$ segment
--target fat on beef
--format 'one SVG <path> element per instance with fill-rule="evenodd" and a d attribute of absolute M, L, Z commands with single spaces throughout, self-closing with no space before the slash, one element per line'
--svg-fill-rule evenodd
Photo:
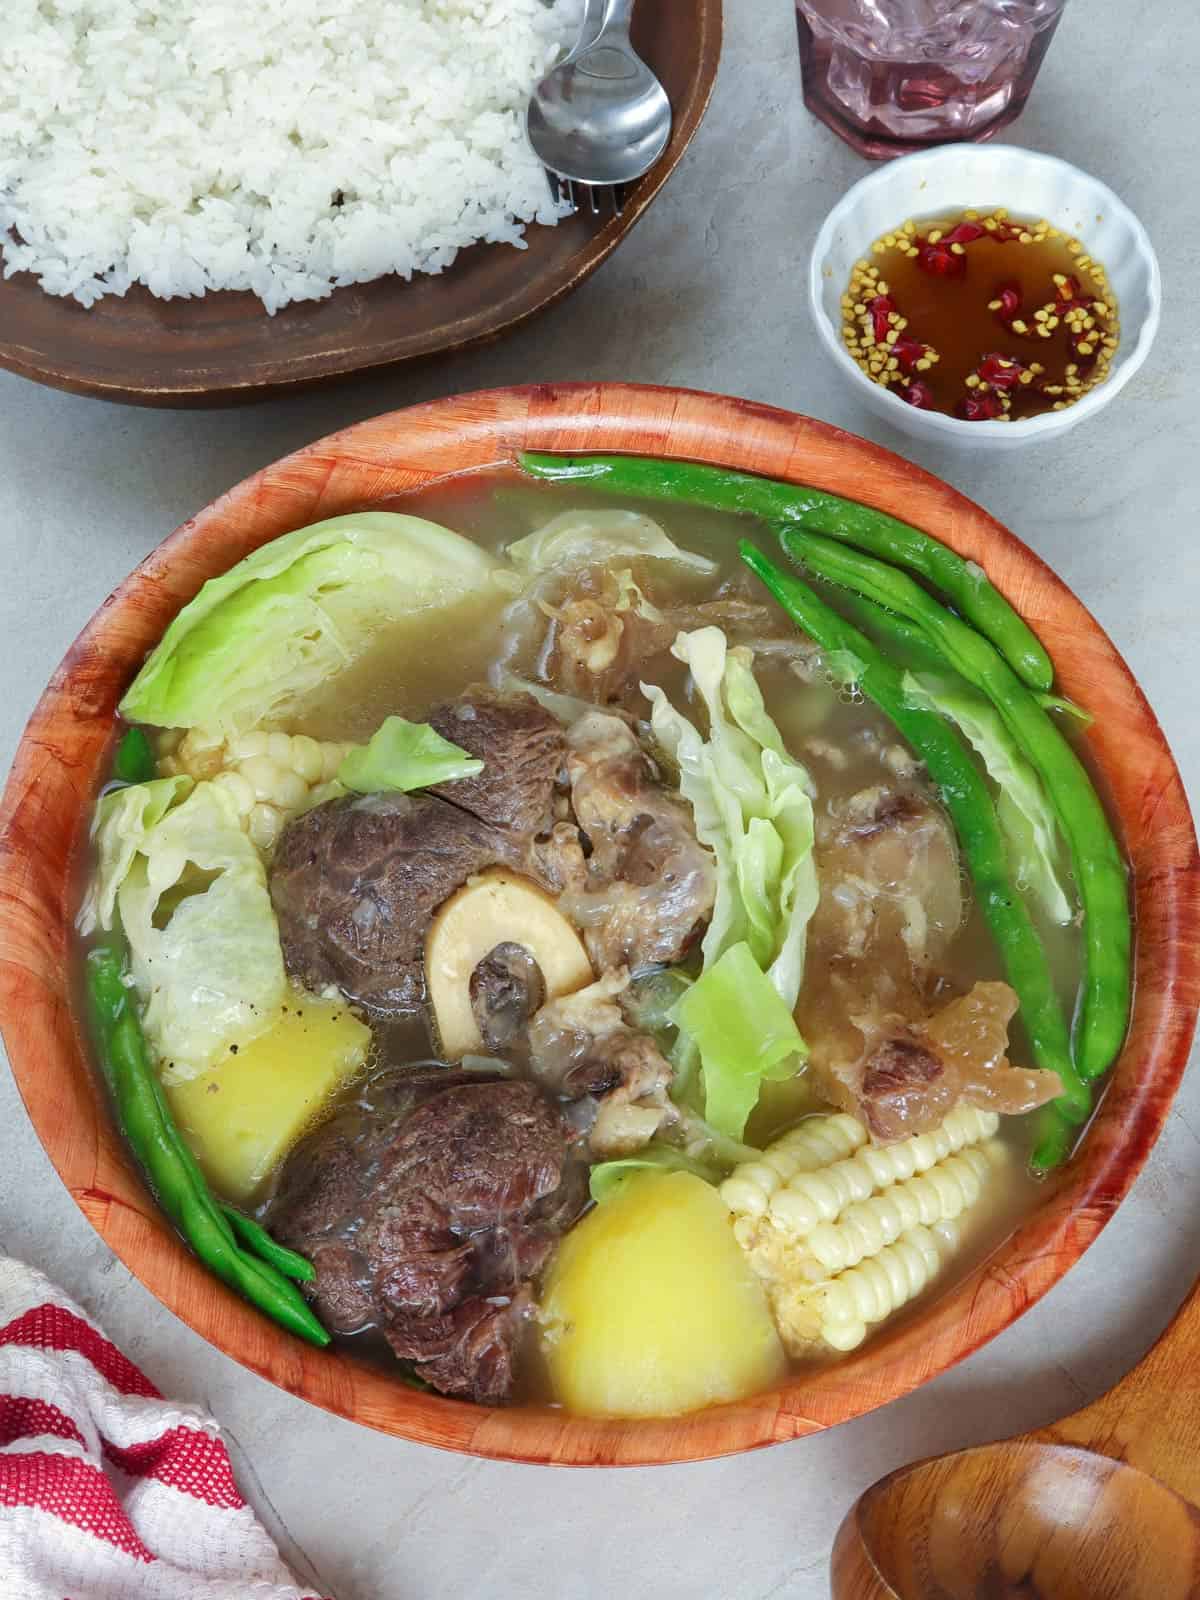
<path fill-rule="evenodd" d="M 619 717 L 592 710 L 570 729 L 567 762 L 575 817 L 590 846 L 586 861 L 587 887 L 567 890 L 562 899 L 563 910 L 582 929 L 593 964 L 603 973 L 625 965 L 634 970 L 679 959 L 694 942 L 712 912 L 717 878 L 711 853 L 697 841 L 689 807 L 658 781 L 650 762 L 627 723 Z"/>

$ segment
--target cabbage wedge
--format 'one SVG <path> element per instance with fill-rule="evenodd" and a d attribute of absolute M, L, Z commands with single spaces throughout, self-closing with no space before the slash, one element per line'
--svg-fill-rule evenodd
<path fill-rule="evenodd" d="M 144 825 L 159 797 L 137 806 L 132 797 L 101 819 L 97 837 L 101 855 L 119 863 L 105 888 L 106 905 L 116 871 L 125 866 L 115 893 L 116 907 L 130 950 L 130 971 L 142 1006 L 144 1034 L 162 1063 L 163 1082 L 181 1082 L 208 1069 L 231 1048 L 248 1042 L 273 1024 L 288 993 L 276 920 L 261 859 L 242 828 L 236 808 L 220 785 L 202 781 L 148 827 Z M 119 845 L 108 833 L 125 834 Z"/>
<path fill-rule="evenodd" d="M 622 510 L 567 511 L 508 547 L 507 555 L 513 566 L 527 579 L 552 571 L 571 571 L 594 565 L 610 568 L 617 558 L 648 557 L 688 568 L 702 575 L 716 572 L 716 561 L 676 545 L 657 522 L 638 512 Z"/>
<path fill-rule="evenodd" d="M 671 652 L 688 666 L 710 719 L 707 738 L 671 704 L 659 686 L 642 684 L 642 692 L 651 702 L 651 727 L 657 741 L 679 773 L 681 793 L 692 807 L 698 836 L 716 856 L 717 888 L 713 915 L 701 946 L 706 970 L 731 946 L 744 940 L 790 1011 L 796 1004 L 803 974 L 807 929 L 818 901 L 811 780 L 805 768 L 785 752 L 780 734 L 766 711 L 753 670 L 753 654 L 744 647 L 729 649 L 722 629 L 709 627 L 678 635 Z"/>
<path fill-rule="evenodd" d="M 408 792 L 478 775 L 484 770 L 484 763 L 444 738 L 428 723 L 414 723 L 395 715 L 387 717 L 366 745 L 352 748 L 338 768 L 337 781 L 343 788 L 361 793 L 388 791 Z"/>
<path fill-rule="evenodd" d="M 721 1137 L 739 1141 L 765 1078 L 795 1075 L 807 1052 L 792 1017 L 804 973 L 808 927 L 820 899 L 815 862 L 812 784 L 806 769 L 789 755 L 762 698 L 749 648 L 729 648 L 722 629 L 707 627 L 677 636 L 672 653 L 687 665 L 708 717 L 707 736 L 669 702 L 660 686 L 641 685 L 651 704 L 651 729 L 666 758 L 678 770 L 681 796 L 691 805 L 698 838 L 714 852 L 718 881 L 712 917 L 702 943 L 703 973 L 676 1003 L 671 1017 L 680 1027 L 674 1050 L 677 1096 L 691 1098 L 696 1091 L 696 1065 L 702 1070 L 704 1120 Z"/>
<path fill-rule="evenodd" d="M 503 596 L 492 580 L 500 565 L 474 542 L 425 519 L 386 512 L 363 512 L 333 518 L 276 538 L 206 584 L 173 621 L 121 702 L 120 711 L 130 721 L 175 728 L 205 727 L 233 733 L 283 718 L 311 691 L 361 653 L 380 627 L 400 618 L 495 593 L 498 604 Z"/>

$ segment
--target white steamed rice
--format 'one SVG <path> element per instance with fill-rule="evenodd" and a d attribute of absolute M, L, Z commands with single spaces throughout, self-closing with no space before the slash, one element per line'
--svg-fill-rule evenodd
<path fill-rule="evenodd" d="M 578 24 L 577 0 L 182 0 L 2 0 L 0 21 L 0 239 L 5 275 L 32 271 L 49 294 L 72 296 L 84 306 L 141 282 L 159 297 L 199 295 L 210 289 L 251 289 L 271 313 L 292 301 L 322 299 L 335 287 L 393 274 L 439 273 L 472 241 L 499 241 L 523 247 L 524 222 L 558 220 L 545 177 L 524 136 L 524 109 L 531 89 Z"/>

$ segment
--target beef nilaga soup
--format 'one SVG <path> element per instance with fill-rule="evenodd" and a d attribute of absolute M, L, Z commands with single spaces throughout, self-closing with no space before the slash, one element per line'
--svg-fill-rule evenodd
<path fill-rule="evenodd" d="M 1082 711 L 1056 697 L 1043 649 L 978 570 L 903 523 L 812 491 L 670 463 L 527 458 L 524 472 L 470 477 L 283 536 L 206 585 L 172 624 L 124 697 L 113 775 L 97 803 L 80 930 L 99 1059 L 121 1124 L 164 1209 L 213 1271 L 296 1334 L 387 1358 L 404 1378 L 480 1403 L 535 1397 L 593 1416 L 671 1415 L 769 1387 L 793 1364 L 833 1359 L 967 1267 L 1009 1230 L 1041 1174 L 1068 1155 L 1126 1026 L 1130 933 L 1123 865 L 1070 733 Z"/>

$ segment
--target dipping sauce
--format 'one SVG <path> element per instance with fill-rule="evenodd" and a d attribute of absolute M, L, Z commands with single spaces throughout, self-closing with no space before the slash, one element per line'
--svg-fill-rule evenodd
<path fill-rule="evenodd" d="M 1106 378 L 1119 340 L 1118 308 L 1103 267 L 1085 252 L 1082 244 L 1045 220 L 1016 221 L 1001 207 L 990 212 L 972 210 L 919 223 L 909 220 L 875 242 L 869 255 L 855 263 L 842 304 L 844 342 L 866 376 L 918 408 L 936 410 L 963 420 L 1011 420 L 1066 408 Z"/>

